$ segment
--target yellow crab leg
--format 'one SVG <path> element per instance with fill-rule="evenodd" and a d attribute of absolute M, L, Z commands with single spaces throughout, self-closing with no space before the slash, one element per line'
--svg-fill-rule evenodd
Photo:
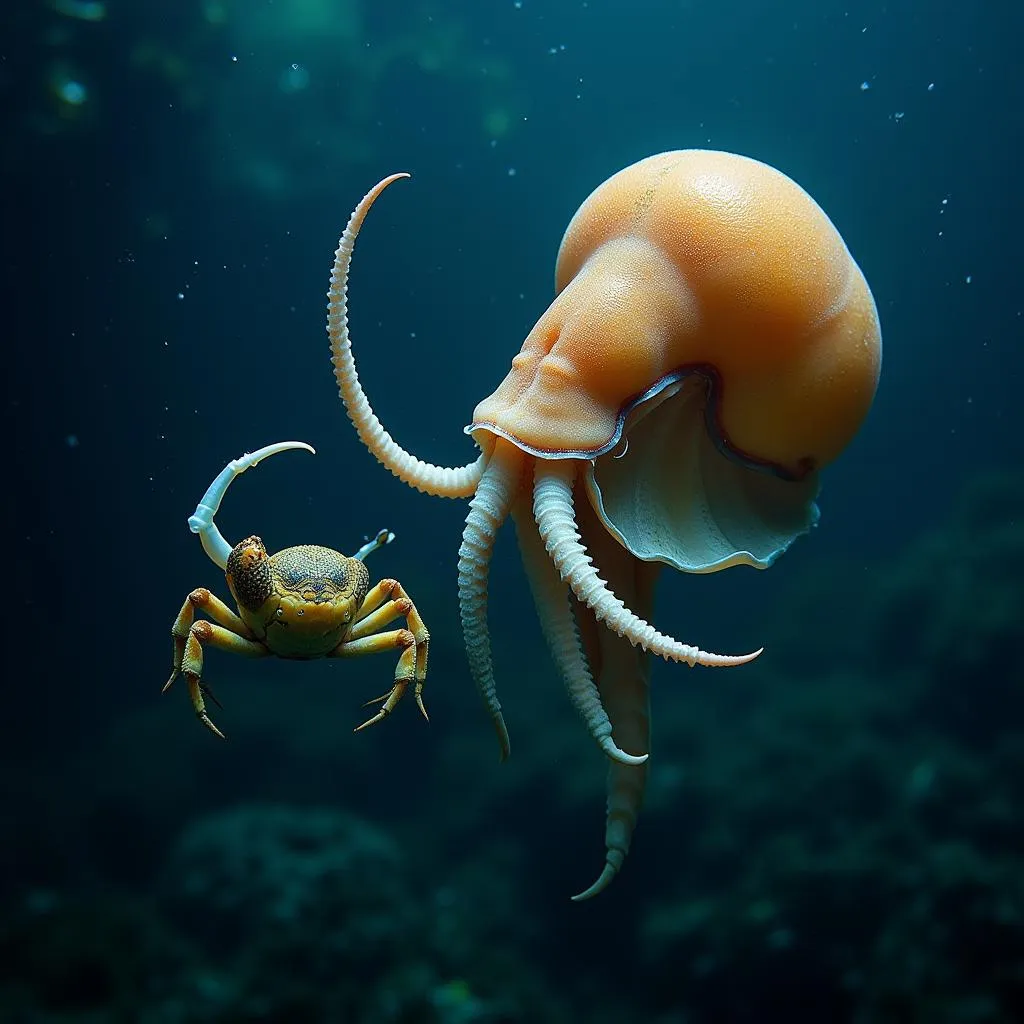
<path fill-rule="evenodd" d="M 429 720 L 422 698 L 423 680 L 416 678 L 416 663 L 417 647 L 413 633 L 406 629 L 399 629 L 343 642 L 331 652 L 330 657 L 354 657 L 402 648 L 402 652 L 396 667 L 393 687 L 387 694 L 368 703 L 384 702 L 377 713 L 353 731 L 360 731 L 380 721 L 389 715 L 404 694 L 410 683 L 415 682 L 414 694 L 416 702 L 424 718 Z"/>
<path fill-rule="evenodd" d="M 430 635 L 414 603 L 399 581 L 389 578 L 381 581 L 368 592 L 355 618 L 355 622 L 349 633 L 349 640 L 359 639 L 383 628 L 399 615 L 406 616 L 407 626 L 414 636 L 416 647 L 416 661 L 415 678 L 422 683 L 426 678 Z M 393 599 L 386 604 L 382 604 L 388 597 Z"/>
<path fill-rule="evenodd" d="M 219 737 L 225 737 L 208 718 L 202 692 L 203 648 L 210 646 L 229 652 L 257 658 L 266 656 L 270 653 L 266 647 L 258 641 L 245 638 L 224 627 L 204 620 L 193 622 L 187 637 L 181 669 L 187 680 L 191 699 L 197 715 L 204 724 Z"/>
<path fill-rule="evenodd" d="M 195 613 L 202 610 L 222 626 L 242 637 L 253 639 L 253 634 L 238 615 L 220 599 L 206 588 L 196 588 L 187 597 L 172 627 L 173 652 L 172 673 L 163 687 L 162 693 L 170 687 L 180 672 L 184 655 L 186 642 L 195 619 Z"/>

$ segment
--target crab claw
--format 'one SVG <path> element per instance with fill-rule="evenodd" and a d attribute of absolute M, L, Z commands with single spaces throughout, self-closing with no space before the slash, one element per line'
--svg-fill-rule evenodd
<path fill-rule="evenodd" d="M 395 535 L 387 529 L 383 529 L 377 533 L 374 539 L 362 545 L 352 557 L 360 561 L 364 561 L 367 556 L 376 550 L 390 543 L 395 539 Z"/>
<path fill-rule="evenodd" d="M 188 522 L 191 531 L 199 535 L 204 549 L 208 555 L 221 569 L 225 569 L 232 547 L 223 537 L 213 521 L 224 495 L 233 479 L 269 456 L 289 449 L 304 449 L 315 455 L 315 450 L 305 442 L 287 441 L 270 445 L 231 461 L 210 485 Z"/>

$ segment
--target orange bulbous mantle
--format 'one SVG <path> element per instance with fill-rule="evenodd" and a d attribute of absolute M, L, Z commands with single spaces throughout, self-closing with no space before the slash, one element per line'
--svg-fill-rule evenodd
<path fill-rule="evenodd" d="M 476 407 L 471 429 L 496 432 L 540 456 L 597 456 L 617 443 L 627 413 L 660 385 L 696 369 L 712 380 L 717 428 L 727 446 L 753 461 L 770 464 L 789 477 L 798 477 L 833 460 L 852 438 L 871 405 L 880 372 L 881 336 L 876 307 L 864 277 L 832 223 L 811 197 L 784 174 L 756 160 L 724 152 L 685 150 L 655 155 L 623 169 L 597 188 L 574 215 L 561 244 L 556 269 L 556 298 L 534 327 L 498 389 Z"/>

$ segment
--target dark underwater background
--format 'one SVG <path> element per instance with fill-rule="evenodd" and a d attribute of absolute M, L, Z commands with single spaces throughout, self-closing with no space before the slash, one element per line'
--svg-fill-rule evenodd
<path fill-rule="evenodd" d="M 290 0 L 24 1 L 2 6 L 5 527 L 0 730 L 0 1020 L 7 1022 L 421 1022 L 447 1024 L 514 1022 L 1008 1022 L 1024 1020 L 1024 629 L 1024 491 L 1022 431 L 1022 7 L 1008 2 L 777 3 Z M 357 364 L 377 413 L 399 442 L 428 461 L 460 466 L 476 454 L 463 429 L 550 300 L 556 247 L 575 208 L 610 173 L 653 152 L 690 146 L 733 150 L 771 163 L 804 185 L 834 220 L 873 288 L 886 340 L 878 399 L 854 443 L 824 475 L 821 525 L 766 573 L 739 567 L 713 576 L 662 575 L 655 624 L 709 650 L 767 649 L 755 665 L 718 673 L 656 663 L 652 683 L 654 741 L 648 796 L 624 871 L 598 899 L 570 903 L 602 865 L 605 762 L 576 717 L 546 652 L 509 527 L 500 536 L 491 575 L 490 633 L 513 754 L 504 765 L 465 665 L 454 571 L 466 504 L 421 496 L 390 476 L 360 446 L 334 388 L 325 333 L 325 295 L 335 242 L 355 201 L 386 172 L 411 171 L 375 208 L 355 255 L 350 307 Z M 210 480 L 241 452 L 296 437 L 319 451 L 273 459 L 234 484 L 217 522 L 231 540 L 258 532 L 272 549 L 315 542 L 351 551 L 384 525 L 398 538 L 368 562 L 373 577 L 399 577 L 432 630 L 427 726 L 407 699 L 385 724 L 353 736 L 363 702 L 391 684 L 392 659 L 300 663 L 207 656 L 223 743 L 197 724 L 181 682 L 165 695 L 172 620 L 192 587 L 228 590 L 185 523 Z"/>

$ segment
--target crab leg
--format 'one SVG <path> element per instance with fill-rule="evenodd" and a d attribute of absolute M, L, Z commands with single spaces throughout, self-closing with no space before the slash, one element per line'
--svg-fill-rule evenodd
<path fill-rule="evenodd" d="M 237 634 L 230 629 L 204 620 L 194 621 L 190 628 L 185 643 L 184 654 L 181 665 L 181 671 L 186 677 L 193 706 L 200 721 L 221 738 L 225 737 L 208 717 L 202 691 L 203 650 L 205 646 L 211 646 L 232 653 L 258 658 L 267 656 L 269 652 L 265 646 L 259 642 Z M 173 674 L 164 689 L 175 679 Z"/>
<path fill-rule="evenodd" d="M 413 633 L 416 646 L 416 658 L 415 679 L 422 683 L 426 677 L 430 635 L 414 603 L 399 581 L 389 578 L 381 581 L 368 592 L 361 605 L 347 639 L 352 641 L 375 633 L 399 617 L 405 616 L 408 629 Z"/>
<path fill-rule="evenodd" d="M 425 718 L 429 719 L 422 700 L 423 680 L 416 678 L 416 652 L 417 646 L 413 633 L 407 629 L 399 629 L 342 642 L 330 653 L 329 657 L 354 657 L 397 649 L 402 651 L 396 668 L 393 687 L 388 693 L 367 703 L 383 702 L 377 713 L 354 730 L 358 732 L 381 721 L 388 716 L 403 696 L 410 683 L 415 683 L 414 694 L 417 705 Z"/>
<path fill-rule="evenodd" d="M 187 640 L 198 610 L 204 612 L 222 626 L 241 637 L 254 640 L 253 634 L 237 614 L 221 600 L 206 588 L 197 588 L 188 595 L 172 627 L 173 653 L 172 672 L 161 692 L 167 691 L 181 670 Z"/>

